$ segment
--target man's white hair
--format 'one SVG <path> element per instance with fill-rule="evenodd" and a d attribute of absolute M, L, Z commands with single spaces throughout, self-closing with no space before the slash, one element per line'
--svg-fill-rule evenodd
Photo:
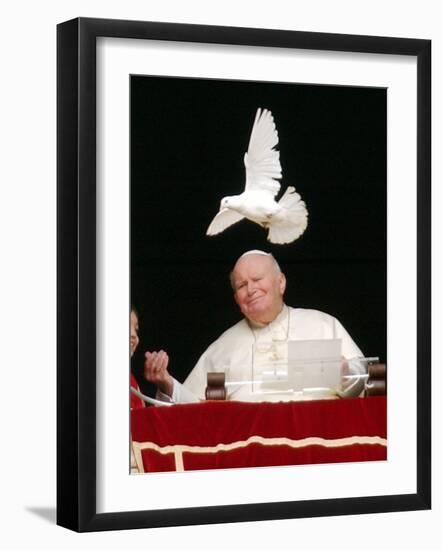
<path fill-rule="evenodd" d="M 250 255 L 260 255 L 269 257 L 272 261 L 274 266 L 277 273 L 281 273 L 281 269 L 278 263 L 272 254 L 258 249 L 254 249 L 245 252 L 238 258 L 233 269 L 232 270 L 229 275 L 230 283 L 233 290 L 236 291 L 234 277 L 234 269 L 238 262 L 243 258 Z"/>

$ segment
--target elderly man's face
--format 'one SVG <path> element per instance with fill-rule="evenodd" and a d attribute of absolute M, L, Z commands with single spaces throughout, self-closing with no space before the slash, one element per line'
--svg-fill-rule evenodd
<path fill-rule="evenodd" d="M 235 299 L 243 314 L 249 319 L 256 322 L 264 323 L 268 323 L 274 320 L 281 310 L 283 305 L 283 296 L 286 284 L 285 276 L 277 269 L 272 258 L 267 256 L 259 255 L 249 255 L 240 259 L 235 266 L 233 273 L 233 280 L 235 292 Z"/>

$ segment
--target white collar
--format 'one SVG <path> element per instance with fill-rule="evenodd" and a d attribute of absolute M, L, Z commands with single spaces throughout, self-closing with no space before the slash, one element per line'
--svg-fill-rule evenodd
<path fill-rule="evenodd" d="M 252 329 L 256 329 L 271 328 L 277 325 L 286 326 L 287 319 L 289 312 L 288 308 L 283 302 L 283 306 L 279 314 L 270 323 L 264 324 L 266 323 L 261 323 L 247 319 L 246 320 Z"/>

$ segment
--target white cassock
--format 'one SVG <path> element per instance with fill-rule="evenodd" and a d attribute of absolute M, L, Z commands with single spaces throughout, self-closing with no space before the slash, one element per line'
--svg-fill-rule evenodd
<path fill-rule="evenodd" d="M 183 384 L 175 380 L 172 401 L 179 402 L 192 402 L 204 399 L 208 372 L 227 372 L 227 380 L 241 381 L 246 382 L 251 380 L 253 364 L 257 364 L 265 355 L 265 361 L 279 360 L 282 359 L 273 353 L 283 343 L 287 349 L 287 340 L 307 340 L 340 339 L 342 344 L 342 356 L 349 361 L 364 355 L 339 321 L 330 315 L 316 310 L 287 307 L 285 304 L 280 314 L 270 324 L 262 326 L 250 324 L 245 318 L 227 330 L 207 348 Z M 251 394 L 251 384 L 235 385 L 228 393 L 228 400 L 256 401 L 256 396 Z M 360 380 L 344 392 L 344 397 L 353 397 L 359 395 L 364 387 Z M 362 371 L 356 365 L 353 372 L 359 375 Z M 159 392 L 158 399 L 171 400 Z"/>

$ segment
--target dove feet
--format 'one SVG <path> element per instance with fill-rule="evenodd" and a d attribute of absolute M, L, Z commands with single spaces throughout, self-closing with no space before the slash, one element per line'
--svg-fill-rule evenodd
<path fill-rule="evenodd" d="M 272 221 L 272 217 L 274 216 L 269 215 L 265 221 L 257 222 L 259 225 L 265 229 L 269 229 L 269 226 L 270 228 Z"/>

